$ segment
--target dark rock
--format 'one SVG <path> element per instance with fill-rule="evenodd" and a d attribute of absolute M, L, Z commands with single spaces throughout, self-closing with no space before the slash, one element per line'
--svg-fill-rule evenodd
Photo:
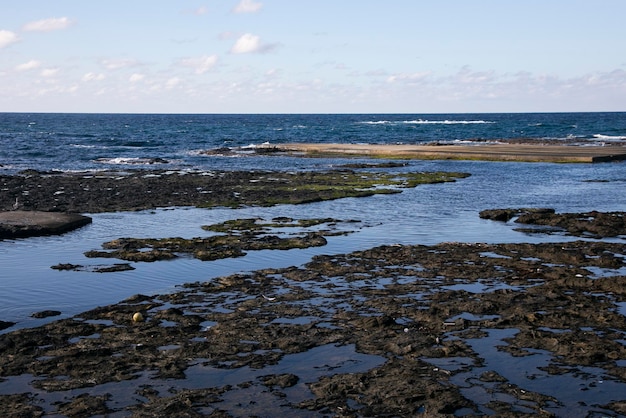
<path fill-rule="evenodd" d="M 488 210 L 484 210 L 479 212 L 480 218 L 493 220 L 496 221 L 501 221 L 505 222 L 510 220 L 518 214 L 518 211 L 514 209 L 492 209 Z"/>
<path fill-rule="evenodd" d="M 99 273 L 103 273 L 118 272 L 135 270 L 136 269 L 127 263 L 118 263 L 110 265 L 98 266 L 93 267 L 91 271 Z"/>
<path fill-rule="evenodd" d="M 555 213 L 555 210 L 550 208 L 523 208 L 517 209 L 507 208 L 505 209 L 491 209 L 480 211 L 479 214 L 480 218 L 506 222 L 518 216 L 522 216 L 526 215 L 528 216 L 537 215 L 541 216 Z"/>
<path fill-rule="evenodd" d="M 67 263 L 61 263 L 50 267 L 53 269 L 58 270 L 75 270 L 77 271 L 83 268 L 83 267 L 84 266 L 75 264 Z"/>
<path fill-rule="evenodd" d="M 10 211 L 8 212 L 0 212 L 0 239 L 7 238 L 15 238 L 46 235 L 52 235 L 61 234 L 79 228 L 92 222 L 92 218 L 78 214 L 34 211 Z"/>
<path fill-rule="evenodd" d="M 523 415 L 566 415 L 574 408 L 581 414 L 623 415 L 624 402 L 593 401 L 588 395 L 600 388 L 619 400 L 626 382 L 620 360 L 626 358 L 623 341 L 626 319 L 616 305 L 626 299 L 626 276 L 593 277 L 591 272 L 607 266 L 624 269 L 625 243 L 584 240 L 554 243 L 490 244 L 386 245 L 352 253 L 317 256 L 304 266 L 240 273 L 178 288 L 175 292 L 156 296 L 137 295 L 120 303 L 92 309 L 75 318 L 58 320 L 34 329 L 22 329 L 0 335 L 0 379 L 21 379 L 16 391 L 28 384 L 38 390 L 35 397 L 11 393 L 8 381 L 3 387 L 10 395 L 0 395 L 0 415 L 33 414 L 36 408 L 72 416 L 115 415 L 152 416 L 300 416 L 305 410 L 328 416 L 448 416 L 475 415 L 488 411 L 495 416 L 519 416 L 523 404 Z M 587 398 L 575 398 L 551 385 L 557 380 L 584 388 Z M 532 385 L 538 392 L 514 384 L 521 369 L 529 379 L 546 379 L 542 385 Z M 134 323 L 131 318 L 139 311 L 147 320 Z M 459 285 L 477 287 L 474 291 L 452 288 Z M 580 373 L 587 365 L 597 370 L 592 373 Z M 599 386 L 600 376 L 612 384 Z M 486 358 L 492 350 L 498 350 L 498 356 Z M 507 370 L 509 361 L 515 364 L 515 370 Z M 304 384 L 311 390 L 303 397 Z"/>
<path fill-rule="evenodd" d="M 601 212 L 595 211 L 580 213 L 556 213 L 554 209 L 546 208 L 524 208 L 520 209 L 495 209 L 483 210 L 478 214 L 481 218 L 499 221 L 508 221 L 516 217 L 515 223 L 534 226 L 531 228 L 517 228 L 516 230 L 528 233 L 553 233 L 560 232 L 576 236 L 598 238 L 626 235 L 626 212 Z"/>
<path fill-rule="evenodd" d="M 16 323 L 12 322 L 4 321 L 0 320 L 0 330 L 2 330 L 13 326 Z"/>
<path fill-rule="evenodd" d="M 45 311 L 36 312 L 31 315 L 31 317 L 36 318 L 44 318 L 61 315 L 60 314 L 62 313 L 60 311 L 52 310 L 43 310 Z"/>
<path fill-rule="evenodd" d="M 265 376 L 262 378 L 263 382 L 266 386 L 278 386 L 282 388 L 286 388 L 291 387 L 297 384 L 299 380 L 298 376 L 289 373 L 285 374 Z"/>
<path fill-rule="evenodd" d="M 183 206 L 213 207 L 217 206 L 236 207 L 244 205 L 269 206 L 283 203 L 296 204 L 349 197 L 363 197 L 378 194 L 402 192 L 397 188 L 417 187 L 416 178 L 422 183 L 453 181 L 468 175 L 463 173 L 436 173 L 434 177 L 427 173 L 391 174 L 387 173 L 334 171 L 322 172 L 315 171 L 294 173 L 263 171 L 235 171 L 174 174 L 158 170 L 135 170 L 123 173 L 111 172 L 66 174 L 62 173 L 43 173 L 32 170 L 13 176 L 0 176 L 0 209 L 11 210 L 17 196 L 21 209 L 51 212 L 83 212 L 90 213 L 152 209 L 156 207 Z M 152 163 L 165 163 L 165 159 L 152 159 Z"/>

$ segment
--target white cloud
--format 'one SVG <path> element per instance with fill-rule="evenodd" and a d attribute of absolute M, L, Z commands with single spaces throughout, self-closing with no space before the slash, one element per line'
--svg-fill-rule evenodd
<path fill-rule="evenodd" d="M 230 52 L 234 54 L 239 54 L 261 52 L 267 52 L 275 48 L 277 45 L 268 45 L 262 44 L 259 36 L 247 33 L 239 37 L 231 49 Z"/>
<path fill-rule="evenodd" d="M 216 55 L 212 55 L 208 56 L 207 55 L 199 57 L 182 59 L 180 62 L 180 65 L 191 68 L 193 68 L 196 74 L 202 74 L 208 71 L 214 67 L 217 62 L 218 58 Z"/>
<path fill-rule="evenodd" d="M 105 75 L 101 73 L 95 74 L 97 73 L 90 72 L 83 75 L 82 80 L 83 81 L 87 82 L 92 81 L 100 81 L 105 79 Z"/>
<path fill-rule="evenodd" d="M 35 69 L 39 67 L 40 67 L 41 63 L 39 61 L 35 60 L 31 60 L 29 61 L 18 65 L 14 68 L 18 71 L 26 71 Z"/>
<path fill-rule="evenodd" d="M 165 86 L 167 89 L 171 89 L 175 87 L 180 84 L 181 80 L 181 79 L 177 77 L 173 77 L 166 81 Z"/>
<path fill-rule="evenodd" d="M 129 77 L 129 81 L 132 83 L 135 83 L 141 81 L 145 78 L 145 75 L 143 74 L 138 73 L 134 73 Z"/>
<path fill-rule="evenodd" d="M 221 40 L 231 40 L 236 38 L 237 36 L 238 35 L 234 32 L 230 31 L 224 31 L 226 32 L 222 32 L 218 35 L 218 39 Z"/>
<path fill-rule="evenodd" d="M 101 61 L 102 65 L 107 69 L 112 70 L 116 70 L 129 67 L 135 66 L 138 64 L 136 60 L 128 59 L 106 59 Z"/>
<path fill-rule="evenodd" d="M 43 77 L 52 77 L 59 73 L 59 69 L 57 68 L 45 68 L 47 69 L 43 69 L 40 74 Z"/>
<path fill-rule="evenodd" d="M 200 7 L 193 12 L 196 15 L 204 15 L 208 13 L 208 9 L 206 7 L 202 6 L 203 7 Z"/>
<path fill-rule="evenodd" d="M 496 80 L 495 72 L 493 70 L 489 71 L 472 71 L 468 66 L 464 66 L 456 75 L 456 81 L 460 83 L 470 84 L 474 84 L 478 83 L 483 84 L 491 82 Z"/>
<path fill-rule="evenodd" d="M 274 77 L 279 75 L 280 74 L 280 70 L 275 68 L 271 68 L 273 69 L 268 70 L 265 72 L 265 76 L 270 77 Z"/>
<path fill-rule="evenodd" d="M 414 73 L 401 73 L 392 75 L 387 78 L 387 82 L 392 83 L 400 82 L 409 83 L 414 83 L 423 81 L 430 76 L 430 72 L 418 72 Z M 378 75 L 384 75 L 383 71 Z"/>
<path fill-rule="evenodd" d="M 236 13 L 255 13 L 259 11 L 262 7 L 262 3 L 258 2 L 254 2 L 253 0 L 241 0 L 235 8 L 234 11 Z"/>
<path fill-rule="evenodd" d="M 30 22 L 24 25 L 23 28 L 24 31 L 30 31 L 45 32 L 57 30 L 65 29 L 70 26 L 73 22 L 69 18 L 65 17 L 59 18 L 51 18 Z"/>
<path fill-rule="evenodd" d="M 19 37 L 14 33 L 10 31 L 6 30 L 0 30 L 0 48 L 3 48 L 8 46 L 19 41 Z"/>

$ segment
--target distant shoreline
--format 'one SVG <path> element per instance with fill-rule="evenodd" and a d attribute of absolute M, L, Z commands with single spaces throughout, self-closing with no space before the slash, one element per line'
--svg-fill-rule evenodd
<path fill-rule="evenodd" d="M 519 144 L 457 145 L 392 145 L 370 144 L 290 143 L 286 144 L 266 144 L 256 147 L 263 152 L 283 152 L 293 154 L 304 154 L 308 156 L 332 155 L 355 156 L 363 156 L 375 158 L 434 159 L 539 162 L 578 163 L 594 163 L 626 160 L 626 147 L 619 145 L 595 146 L 582 146 L 543 144 Z"/>

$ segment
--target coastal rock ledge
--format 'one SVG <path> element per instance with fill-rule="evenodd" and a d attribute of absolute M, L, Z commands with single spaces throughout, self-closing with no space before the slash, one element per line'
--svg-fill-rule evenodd
<path fill-rule="evenodd" d="M 71 213 L 32 211 L 8 211 L 6 212 L 0 212 L 0 239 L 62 234 L 69 231 L 79 228 L 92 222 L 92 218 L 83 215 Z"/>

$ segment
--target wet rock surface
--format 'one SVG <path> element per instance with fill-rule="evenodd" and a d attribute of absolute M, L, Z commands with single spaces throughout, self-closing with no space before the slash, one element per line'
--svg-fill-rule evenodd
<path fill-rule="evenodd" d="M 261 219 L 254 218 L 250 219 L 236 219 L 219 224 L 202 226 L 204 230 L 220 233 L 209 237 L 198 237 L 190 239 L 176 238 L 153 239 L 121 238 L 103 244 L 104 251 L 92 250 L 85 253 L 87 257 L 117 258 L 135 262 L 150 262 L 173 259 L 180 254 L 191 254 L 195 258 L 205 261 L 244 256 L 248 250 L 285 250 L 324 246 L 327 242 L 323 236 L 344 235 L 350 232 L 335 229 L 336 224 L 344 222 L 336 219 L 309 219 L 275 218 L 270 222 L 263 223 Z M 274 232 L 286 227 L 291 231 L 285 236 L 280 236 Z M 310 227 L 326 227 L 315 231 L 306 230 Z M 63 265 L 52 267 L 61 269 Z M 347 223 L 359 223 L 353 220 Z"/>
<path fill-rule="evenodd" d="M 302 267 L 263 270 L 184 285 L 173 294 L 137 296 L 39 327 L 0 335 L 0 413 L 6 416 L 18 411 L 36 416 L 44 414 L 140 416 L 451 416 L 455 415 L 540 416 L 616 416 L 623 413 L 626 399 L 626 244 L 595 241 L 536 244 L 479 244 L 445 243 L 433 246 L 384 246 L 343 255 L 317 256 Z"/>
<path fill-rule="evenodd" d="M 541 227 L 539 228 L 515 228 L 524 232 L 538 232 L 542 233 L 551 232 L 565 232 L 570 235 L 595 238 L 612 237 L 626 235 L 626 217 L 624 212 L 602 212 L 594 211 L 582 213 L 556 213 L 554 209 L 546 208 L 525 208 L 521 209 L 493 209 L 481 211 L 480 218 L 506 222 L 512 220 L 516 223 Z"/>
<path fill-rule="evenodd" d="M 211 207 L 268 206 L 283 203 L 297 204 L 350 197 L 361 197 L 387 193 L 400 193 L 402 188 L 414 187 L 419 184 L 452 181 L 469 175 L 464 173 L 424 172 L 398 174 L 388 173 L 362 172 L 347 170 L 298 172 L 242 171 L 176 172 L 152 170 L 148 171 L 106 172 L 70 174 L 56 172 L 44 173 L 31 170 L 15 176 L 0 176 L 0 210 L 10 211 L 16 201 L 22 210 L 27 211 L 96 213 L 101 212 L 150 209 L 158 207 L 181 206 Z"/>
<path fill-rule="evenodd" d="M 624 243 L 598 241 L 597 236 L 622 236 L 621 213 L 556 214 L 552 209 L 506 209 L 480 215 L 504 221 L 523 218 L 531 225 L 547 225 L 595 240 L 540 244 L 479 244 L 445 243 L 433 246 L 385 246 L 343 255 L 318 256 L 304 266 L 237 274 L 180 286 L 173 294 L 141 295 L 38 327 L 0 334 L 0 416 L 304 416 L 444 416 L 477 415 L 518 416 L 618 416 L 626 412 L 626 248 Z M 145 172 L 68 175 L 32 172 L 1 178 L 0 202 L 19 202 L 24 209 L 99 212 L 177 205 L 216 206 L 265 205 L 306 202 L 377 193 L 396 193 L 424 182 L 452 181 L 463 174 L 413 173 L 392 176 L 343 170 L 323 173 L 195 173 Z M 132 261 L 154 261 L 202 251 L 215 255 L 213 248 L 222 244 L 228 257 L 251 248 L 279 248 L 286 243 L 322 244 L 324 237 L 339 232 L 334 226 L 347 220 L 278 218 L 270 220 L 241 219 L 204 227 L 224 241 L 212 247 L 191 240 L 122 238 L 105 243 L 100 255 Z M 135 268 L 127 263 L 90 266 L 61 263 L 55 269 L 102 272 Z M 281 228 L 301 230 L 297 235 L 275 234 Z M 0 321 L 0 329 L 14 325 Z"/>
<path fill-rule="evenodd" d="M 82 215 L 70 213 L 44 212 L 40 211 L 29 211 L 15 210 L 17 211 L 0 212 L 0 239 L 9 238 L 17 238 L 48 235 L 55 235 L 64 233 L 85 226 L 93 221 L 90 217 Z"/>
<path fill-rule="evenodd" d="M 44 318 L 56 316 L 61 315 L 61 312 L 56 310 L 46 310 L 42 311 L 36 312 L 31 315 L 31 317 L 36 318 Z"/>
<path fill-rule="evenodd" d="M 16 324 L 14 322 L 4 321 L 0 320 L 0 330 L 2 330 L 10 327 Z"/>

